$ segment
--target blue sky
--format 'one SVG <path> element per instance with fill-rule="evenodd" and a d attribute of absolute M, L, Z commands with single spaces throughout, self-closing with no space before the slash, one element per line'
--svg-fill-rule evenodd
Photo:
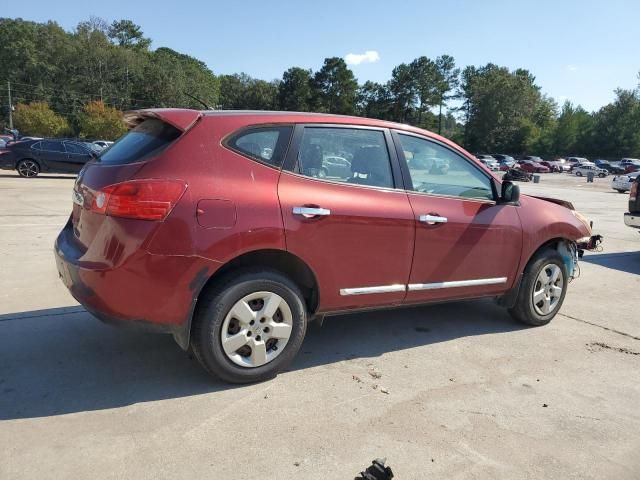
<path fill-rule="evenodd" d="M 244 72 L 267 80 L 281 77 L 283 71 L 290 66 L 319 69 L 325 57 L 369 54 L 363 62 L 351 66 L 360 82 L 367 80 L 386 81 L 395 65 L 425 55 L 433 58 L 444 53 L 454 56 L 459 65 L 481 65 L 492 62 L 512 68 L 525 67 L 534 74 L 543 91 L 560 102 L 568 99 L 592 111 L 611 101 L 615 87 L 632 88 L 638 86 L 640 0 L 541 0 L 524 2 L 515 0 L 392 1 L 360 0 L 285 1 L 271 0 L 216 1 L 112 0 L 97 2 L 69 0 L 38 0 L 30 1 L 0 0 L 0 16 L 42 21 L 55 20 L 68 30 L 93 14 L 108 20 L 127 18 L 141 25 L 145 34 L 153 39 L 153 47 L 166 46 L 201 59 L 216 73 Z"/>

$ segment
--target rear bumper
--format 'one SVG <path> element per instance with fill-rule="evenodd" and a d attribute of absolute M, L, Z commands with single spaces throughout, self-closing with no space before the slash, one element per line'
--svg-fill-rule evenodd
<path fill-rule="evenodd" d="M 628 213 L 624 213 L 624 222 L 627 226 L 640 229 L 640 213 L 632 213 L 626 212 Z"/>
<path fill-rule="evenodd" d="M 83 255 L 73 238 L 73 230 L 70 221 L 55 240 L 54 251 L 57 268 L 60 278 L 75 299 L 100 320 L 108 323 L 163 333 L 171 333 L 178 336 L 188 329 L 198 293 L 214 270 L 202 258 L 150 254 L 141 248 L 114 267 L 81 260 Z"/>

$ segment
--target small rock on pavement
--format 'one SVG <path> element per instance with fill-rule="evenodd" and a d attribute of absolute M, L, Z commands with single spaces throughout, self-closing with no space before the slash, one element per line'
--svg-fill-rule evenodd
<path fill-rule="evenodd" d="M 381 389 L 380 387 L 380 392 L 384 394 L 389 394 L 389 393 L 388 389 L 387 389 L 383 387 Z"/>

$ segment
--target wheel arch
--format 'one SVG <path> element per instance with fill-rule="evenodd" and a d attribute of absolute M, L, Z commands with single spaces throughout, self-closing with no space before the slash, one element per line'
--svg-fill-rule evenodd
<path fill-rule="evenodd" d="M 179 345 L 186 350 L 189 346 L 192 321 L 196 314 L 202 297 L 211 289 L 218 285 L 220 281 L 230 277 L 234 272 L 252 270 L 266 269 L 276 271 L 286 276 L 300 288 L 308 312 L 312 315 L 317 311 L 319 303 L 319 291 L 317 277 L 311 268 L 299 257 L 285 250 L 273 249 L 261 249 L 243 253 L 229 260 L 214 272 L 203 284 L 199 291 L 194 292 L 194 302 L 189 316 L 180 331 L 175 333 L 174 337 Z"/>

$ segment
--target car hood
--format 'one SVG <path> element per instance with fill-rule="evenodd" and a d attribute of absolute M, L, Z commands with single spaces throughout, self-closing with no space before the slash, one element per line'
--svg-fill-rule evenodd
<path fill-rule="evenodd" d="M 569 202 L 564 200 L 548 197 L 529 195 L 531 197 L 541 200 L 560 205 L 570 210 L 575 210 L 575 208 L 572 203 Z"/>

